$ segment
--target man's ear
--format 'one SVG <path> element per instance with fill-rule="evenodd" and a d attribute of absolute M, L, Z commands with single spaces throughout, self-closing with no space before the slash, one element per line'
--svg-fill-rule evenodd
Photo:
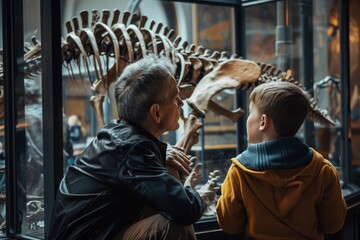
<path fill-rule="evenodd" d="M 265 130 L 269 127 L 271 123 L 271 119 L 265 114 L 262 114 L 260 123 L 259 130 Z"/>
<path fill-rule="evenodd" d="M 153 119 L 155 122 L 159 124 L 161 120 L 161 109 L 159 104 L 156 103 L 154 104 L 150 107 L 150 115 Z"/>

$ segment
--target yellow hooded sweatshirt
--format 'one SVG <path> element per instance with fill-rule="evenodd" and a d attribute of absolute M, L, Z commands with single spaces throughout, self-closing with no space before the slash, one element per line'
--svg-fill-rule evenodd
<path fill-rule="evenodd" d="M 342 195 L 338 173 L 332 164 L 313 149 L 308 147 L 296 138 L 292 137 L 275 141 L 270 144 L 257 144 L 232 160 L 232 164 L 222 185 L 222 193 L 216 207 L 218 223 L 224 232 L 231 234 L 243 233 L 246 239 L 259 239 L 263 240 L 270 239 L 324 239 L 324 233 L 334 233 L 342 228 L 346 214 L 346 204 Z M 300 154 L 303 159 L 302 163 L 296 164 Z M 291 157 L 297 160 L 291 162 Z M 248 160 L 253 158 L 253 164 Z"/>

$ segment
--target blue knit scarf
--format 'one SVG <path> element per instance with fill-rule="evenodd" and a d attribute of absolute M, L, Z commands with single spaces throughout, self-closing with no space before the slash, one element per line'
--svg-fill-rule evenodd
<path fill-rule="evenodd" d="M 247 168 L 253 170 L 262 171 L 260 170 L 279 169 L 291 169 L 296 168 L 307 165 L 311 161 L 313 154 L 309 147 L 306 145 L 299 139 L 295 137 L 283 137 L 277 139 L 256 144 L 249 145 L 247 149 L 236 157 L 239 162 Z"/>

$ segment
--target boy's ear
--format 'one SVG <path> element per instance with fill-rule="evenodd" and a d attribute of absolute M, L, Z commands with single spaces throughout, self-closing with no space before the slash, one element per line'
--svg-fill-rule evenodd
<path fill-rule="evenodd" d="M 268 127 L 269 127 L 271 123 L 271 119 L 265 114 L 262 114 L 260 123 L 259 130 L 263 130 L 261 131 L 268 129 Z"/>
<path fill-rule="evenodd" d="M 156 103 L 154 104 L 150 107 L 150 115 L 156 123 L 160 123 L 161 117 L 161 109 L 159 104 Z"/>

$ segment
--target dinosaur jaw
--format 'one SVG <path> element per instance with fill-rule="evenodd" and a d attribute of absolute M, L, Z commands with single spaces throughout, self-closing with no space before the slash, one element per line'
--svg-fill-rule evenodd
<path fill-rule="evenodd" d="M 194 91 L 189 99 L 187 99 L 187 103 L 193 108 L 200 117 L 204 118 L 210 100 L 214 95 L 226 89 L 239 89 L 245 85 L 255 83 L 260 75 L 260 68 L 255 62 L 247 60 L 237 59 L 231 59 L 221 63 L 215 67 L 213 71 L 206 75 L 198 84 L 195 88 Z"/>

